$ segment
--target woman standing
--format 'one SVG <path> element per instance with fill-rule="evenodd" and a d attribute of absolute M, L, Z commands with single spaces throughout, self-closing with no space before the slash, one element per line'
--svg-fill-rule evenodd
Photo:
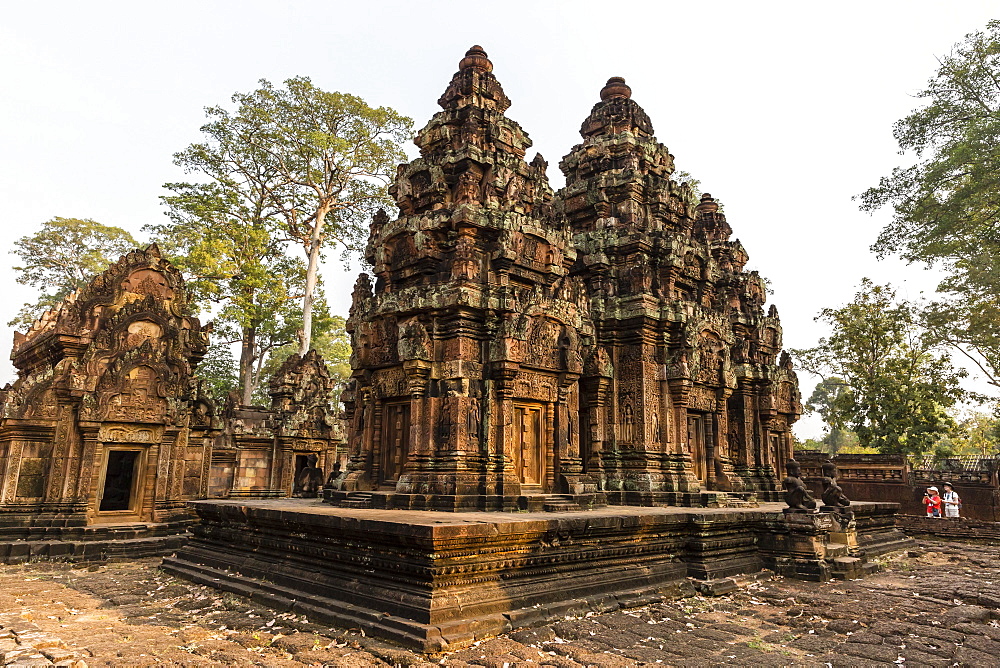
<path fill-rule="evenodd" d="M 949 481 L 943 484 L 944 490 L 941 499 L 943 504 L 945 517 L 960 517 L 961 500 L 958 494 L 954 490 L 953 486 Z"/>
<path fill-rule="evenodd" d="M 938 490 L 936 486 L 930 486 L 927 490 L 923 499 L 923 502 L 926 507 L 927 515 L 928 518 L 933 517 L 937 518 L 941 517 L 941 498 L 938 494 Z"/>

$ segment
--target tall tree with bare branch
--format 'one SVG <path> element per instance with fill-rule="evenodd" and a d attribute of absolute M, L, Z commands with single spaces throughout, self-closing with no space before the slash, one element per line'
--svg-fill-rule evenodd
<path fill-rule="evenodd" d="M 287 79 L 281 89 L 262 79 L 256 91 L 234 94 L 235 114 L 219 106 L 206 109 L 211 121 L 202 128 L 211 141 L 206 145 L 231 152 L 239 181 L 259 195 L 270 217 L 280 221 L 287 236 L 303 247 L 306 259 L 306 271 L 298 349 L 302 355 L 310 348 L 319 264 L 326 249 L 334 245 L 342 250 L 344 260 L 362 247 L 368 222 L 377 209 L 391 204 L 386 188 L 405 156 L 400 144 L 411 136 L 412 120 L 387 107 L 372 107 L 355 95 L 319 90 L 306 76 Z"/>

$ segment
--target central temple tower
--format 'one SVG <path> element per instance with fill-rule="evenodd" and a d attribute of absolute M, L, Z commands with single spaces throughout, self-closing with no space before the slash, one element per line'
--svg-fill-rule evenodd
<path fill-rule="evenodd" d="M 478 45 L 467 53 L 439 103 L 442 108 L 416 136 L 421 158 L 401 166 L 391 191 L 401 212 L 393 222 L 382 212 L 374 220 L 366 256 L 376 276 L 359 276 L 348 325 L 354 347 L 352 384 L 344 396 L 351 422 L 350 459 L 346 473 L 336 484 L 340 491 L 383 490 L 394 497 L 386 502 L 397 507 L 504 508 L 532 505 L 529 498 L 557 492 L 573 493 L 586 503 L 600 503 L 595 481 L 583 475 L 579 446 L 579 380 L 584 367 L 580 339 L 592 337 L 582 280 L 569 276 L 577 259 L 568 225 L 556 213 L 543 159 L 537 154 L 529 165 L 524 158 L 531 141 L 519 125 L 503 114 L 510 105 L 485 53 Z"/>
<path fill-rule="evenodd" d="M 748 258 L 714 199 L 672 179 L 674 157 L 655 139 L 651 122 L 621 78 L 611 78 L 581 129 L 582 140 L 561 163 L 567 186 L 554 196 L 540 155 L 524 161 L 531 142 L 519 125 L 504 115 L 510 104 L 483 49 L 469 49 L 439 102 L 442 108 L 415 137 L 421 157 L 400 167 L 391 191 L 401 214 L 393 221 L 381 210 L 373 222 L 366 256 L 375 273 L 358 277 L 348 326 L 354 349 L 352 382 L 343 396 L 350 422 L 348 466 L 326 495 L 334 503 L 360 506 L 456 509 L 562 509 L 617 504 L 722 505 L 775 495 L 775 468 L 792 454 L 790 426 L 801 412 L 797 383 L 787 354 L 779 361 L 781 330 L 774 307 L 764 314 L 766 287 L 759 274 L 743 271 Z"/>

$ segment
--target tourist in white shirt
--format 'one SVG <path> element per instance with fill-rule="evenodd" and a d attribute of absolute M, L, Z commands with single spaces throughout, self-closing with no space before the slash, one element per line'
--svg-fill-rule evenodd
<path fill-rule="evenodd" d="M 959 513 L 961 506 L 961 500 L 957 492 L 955 492 L 951 483 L 946 482 L 943 486 L 944 491 L 941 497 L 945 517 L 960 517 Z"/>

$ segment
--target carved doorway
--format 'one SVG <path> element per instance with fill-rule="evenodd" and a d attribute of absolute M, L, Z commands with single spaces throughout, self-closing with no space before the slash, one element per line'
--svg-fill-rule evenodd
<path fill-rule="evenodd" d="M 379 474 L 378 481 L 380 485 L 395 485 L 399 478 L 408 457 L 410 434 L 410 401 L 385 404 L 383 411 L 383 418 Z"/>
<path fill-rule="evenodd" d="M 769 454 L 770 463 L 777 475 L 782 475 L 784 471 L 784 463 L 781 459 L 781 434 L 771 433 L 769 436 Z"/>
<path fill-rule="evenodd" d="M 544 406 L 539 403 L 515 403 L 514 408 L 514 439 L 512 456 L 515 472 L 518 476 L 524 491 L 544 491 L 547 472 L 545 451 L 544 424 Z"/>
<path fill-rule="evenodd" d="M 128 521 L 139 521 L 141 517 L 143 484 L 144 448 L 113 447 L 106 450 L 98 489 L 99 493 L 96 504 L 98 521 L 103 522 Z"/>
<path fill-rule="evenodd" d="M 701 483 L 705 484 L 707 479 L 706 472 L 706 457 L 705 428 L 704 417 L 700 415 L 689 414 L 687 420 L 687 430 L 688 450 L 693 461 L 694 471 L 696 476 Z"/>

